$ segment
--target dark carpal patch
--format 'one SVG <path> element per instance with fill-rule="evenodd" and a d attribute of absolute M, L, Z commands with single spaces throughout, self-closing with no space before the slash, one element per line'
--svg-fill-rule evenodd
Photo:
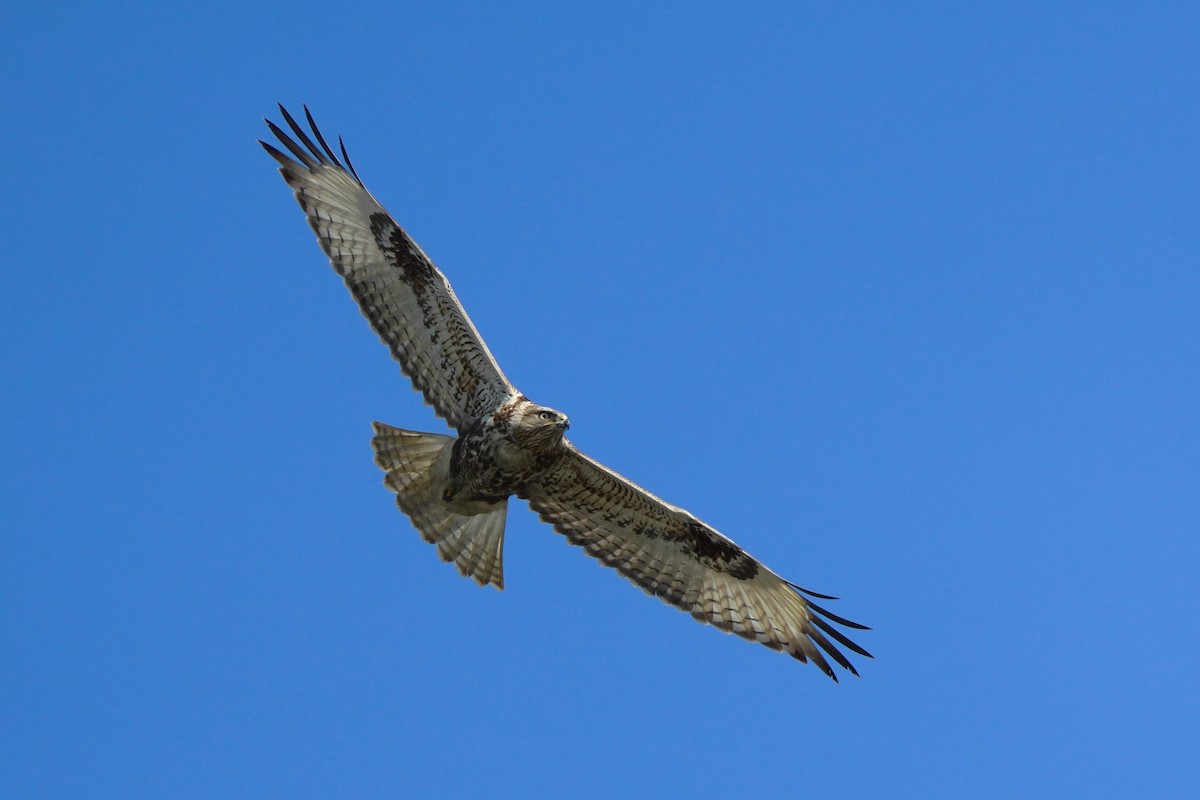
<path fill-rule="evenodd" d="M 683 552 L 692 556 L 706 566 L 740 580 L 750 580 L 758 574 L 759 568 L 757 563 L 743 551 L 730 543 L 714 536 L 699 523 L 695 521 L 689 521 L 685 536 L 680 542 Z"/>
<path fill-rule="evenodd" d="M 371 230 L 377 244 L 384 253 L 388 254 L 395 265 L 402 271 L 404 280 L 419 294 L 422 287 L 428 284 L 434 277 L 434 269 L 432 265 L 402 229 L 386 213 L 375 213 L 370 216 Z"/>

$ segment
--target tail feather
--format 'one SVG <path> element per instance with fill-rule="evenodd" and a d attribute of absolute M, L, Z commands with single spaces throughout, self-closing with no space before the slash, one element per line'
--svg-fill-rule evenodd
<path fill-rule="evenodd" d="M 439 553 L 444 560 L 453 561 L 464 574 L 472 576 L 482 583 L 491 582 L 491 576 L 495 576 L 496 586 L 502 587 L 502 550 L 505 517 L 503 513 L 492 512 L 471 518 L 481 521 L 476 527 L 464 526 L 448 534 L 438 543 Z"/>
<path fill-rule="evenodd" d="M 396 493 L 397 504 L 412 521 L 423 539 L 435 545 L 442 560 L 453 562 L 460 573 L 483 586 L 490 584 L 503 589 L 502 551 L 508 501 L 470 507 L 471 514 L 447 507 L 442 494 L 448 482 L 451 449 L 455 440 L 449 436 L 408 431 L 375 422 L 372 444 L 376 454 L 375 461 L 386 473 L 385 484 Z"/>

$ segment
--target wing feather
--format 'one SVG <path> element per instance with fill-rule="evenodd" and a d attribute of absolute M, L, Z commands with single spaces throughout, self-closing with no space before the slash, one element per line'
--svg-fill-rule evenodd
<path fill-rule="evenodd" d="M 801 589 L 779 577 L 737 545 L 684 510 L 671 505 L 569 446 L 568 454 L 523 494 L 533 509 L 571 542 L 653 595 L 689 613 L 698 620 L 814 664 L 834 680 L 838 680 L 829 659 L 856 676 L 858 672 L 833 641 L 867 658 L 871 654 L 830 625 L 830 621 L 854 628 L 866 628 L 828 612 L 804 598 Z"/>
<path fill-rule="evenodd" d="M 316 143 L 281 105 L 280 111 L 296 139 L 268 120 L 267 126 L 291 156 L 264 142 L 259 143 L 281 166 L 280 172 L 293 190 L 321 246 L 375 332 L 387 344 L 401 368 L 437 413 L 458 429 L 517 394 L 500 369 L 442 273 L 366 189 L 353 168 L 339 138 L 343 164 L 321 134 L 306 107 L 305 114 Z"/>

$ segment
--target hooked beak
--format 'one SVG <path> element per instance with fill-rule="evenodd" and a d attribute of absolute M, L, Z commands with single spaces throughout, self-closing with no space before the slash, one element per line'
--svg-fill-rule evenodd
<path fill-rule="evenodd" d="M 570 428 L 570 422 L 568 418 L 564 416 L 556 423 L 559 427 L 565 431 Z"/>

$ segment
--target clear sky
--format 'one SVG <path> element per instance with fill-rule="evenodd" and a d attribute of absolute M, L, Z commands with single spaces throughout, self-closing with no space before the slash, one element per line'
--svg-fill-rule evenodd
<path fill-rule="evenodd" d="M 1200 376 L 1200 11 L 1186 3 L 612 4 L 301 3 L 23 4 L 0 13 L 0 128 L 5 290 L 0 295 L 0 781 L 10 798 L 691 797 L 1196 797 L 1200 725 Z M 579 447 L 723 531 L 790 580 L 841 597 L 829 609 L 875 628 L 856 638 L 876 656 L 836 685 L 812 667 L 696 624 L 585 557 L 517 502 L 509 513 L 505 592 L 480 589 L 438 560 L 395 507 L 370 456 L 370 421 L 442 432 L 355 309 L 257 139 L 278 102 L 309 105 L 328 136 L 342 135 L 365 183 L 445 271 L 508 375 L 530 397 L 568 412 Z"/>

